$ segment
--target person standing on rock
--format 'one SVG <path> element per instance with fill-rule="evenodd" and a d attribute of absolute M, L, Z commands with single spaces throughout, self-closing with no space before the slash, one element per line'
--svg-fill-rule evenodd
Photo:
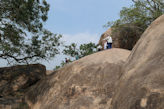
<path fill-rule="evenodd" d="M 68 63 L 69 61 L 69 59 L 65 58 L 65 63 Z"/>
<path fill-rule="evenodd" d="M 107 36 L 107 37 L 102 40 L 105 40 L 107 43 L 107 49 L 111 49 L 112 47 L 112 37 L 111 36 Z"/>

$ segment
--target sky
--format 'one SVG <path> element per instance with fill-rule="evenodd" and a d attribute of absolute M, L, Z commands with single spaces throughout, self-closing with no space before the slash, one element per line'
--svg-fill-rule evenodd
<path fill-rule="evenodd" d="M 92 42 L 97 44 L 102 33 L 106 31 L 107 29 L 108 28 L 103 28 L 103 24 L 104 25 L 109 21 L 114 21 L 119 18 L 119 13 L 122 8 L 123 7 L 127 7 L 131 5 L 132 4 L 131 0 L 47 0 L 47 1 L 50 5 L 50 10 L 48 14 L 48 19 L 46 23 L 44 23 L 45 28 L 49 30 L 54 33 L 61 34 L 63 35 L 62 41 L 66 42 L 65 43 L 65 44 L 69 44 L 73 42 L 79 44 L 87 43 Z M 48 62 L 40 62 L 45 65 L 46 65 L 47 69 L 51 70 L 61 63 L 61 59 L 62 61 L 66 57 L 57 55 L 56 57 Z M 0 67 L 2 67 L 6 66 L 6 63 L 1 61 L 0 63 L 1 63 Z"/>

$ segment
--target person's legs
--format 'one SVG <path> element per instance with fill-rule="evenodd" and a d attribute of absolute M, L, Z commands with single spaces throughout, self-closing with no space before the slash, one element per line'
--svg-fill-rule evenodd
<path fill-rule="evenodd" d="M 112 43 L 107 43 L 107 49 L 111 49 L 112 47 Z"/>
<path fill-rule="evenodd" d="M 111 47 L 111 43 L 107 43 L 107 49 L 110 49 Z"/>
<path fill-rule="evenodd" d="M 113 48 L 112 47 L 112 43 L 109 43 L 109 49 Z"/>
<path fill-rule="evenodd" d="M 107 43 L 106 48 L 107 50 L 109 47 L 109 43 Z"/>

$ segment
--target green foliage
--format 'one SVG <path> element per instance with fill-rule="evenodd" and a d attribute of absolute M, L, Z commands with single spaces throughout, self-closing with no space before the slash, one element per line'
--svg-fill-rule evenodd
<path fill-rule="evenodd" d="M 164 1 L 160 0 L 133 0 L 134 4 L 135 5 L 133 5 L 129 8 L 124 7 L 120 12 L 120 20 L 122 24 L 128 24 L 126 23 L 130 24 L 128 23 L 132 24 L 135 24 L 142 28 L 142 29 L 146 29 L 149 24 L 157 18 L 164 13 Z"/>
<path fill-rule="evenodd" d="M 65 49 L 63 50 L 63 54 L 73 57 L 78 56 L 79 57 L 83 57 L 91 54 L 95 52 L 96 51 L 96 47 L 97 47 L 95 43 L 89 42 L 91 43 L 86 44 L 82 44 L 78 47 L 77 48 L 77 44 L 73 43 L 71 45 L 65 46 Z"/>
<path fill-rule="evenodd" d="M 145 30 L 151 23 L 153 21 L 161 15 L 164 14 L 164 1 L 162 0 L 132 0 L 134 4 L 128 8 L 129 7 L 124 7 L 120 12 L 120 19 L 117 20 L 113 22 L 109 22 L 104 26 L 111 26 L 113 30 L 112 35 L 113 38 L 119 40 L 120 46 L 122 48 L 130 49 L 131 50 L 141 35 Z"/>
<path fill-rule="evenodd" d="M 33 62 L 37 61 L 41 59 L 47 60 L 59 53 L 57 48 L 60 44 L 60 41 L 61 35 L 54 34 L 47 30 L 43 27 L 43 22 L 45 22 L 48 18 L 49 4 L 45 1 L 47 0 L 0 0 L 0 58 L 5 59 L 10 63 L 14 62 L 22 63 Z"/>
<path fill-rule="evenodd" d="M 63 49 L 63 54 L 68 55 L 72 57 L 76 57 L 74 56 L 79 55 L 79 49 L 77 48 L 77 44 L 73 43 L 70 45 L 65 46 L 64 51 Z"/>
<path fill-rule="evenodd" d="M 55 66 L 54 70 L 53 68 L 54 71 L 59 69 L 60 68 L 62 67 L 60 66 Z"/>
<path fill-rule="evenodd" d="M 91 42 L 87 44 L 82 44 L 81 43 L 80 48 L 79 52 L 81 52 L 77 54 L 80 54 L 80 57 L 83 57 L 94 53 L 95 52 L 97 47 L 95 43 L 91 43 Z"/>
<path fill-rule="evenodd" d="M 153 21 L 154 20 L 164 13 L 164 1 L 162 0 L 131 0 L 135 3 L 135 7 L 140 9 L 141 12 L 140 13 L 144 11 L 145 11 L 147 19 L 148 17 L 150 18 L 148 19 Z M 142 14 L 144 14 L 143 12 Z"/>

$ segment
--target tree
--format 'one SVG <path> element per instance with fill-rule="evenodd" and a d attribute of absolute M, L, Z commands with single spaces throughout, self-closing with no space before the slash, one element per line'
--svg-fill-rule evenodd
<path fill-rule="evenodd" d="M 74 56 L 79 55 L 79 49 L 77 48 L 77 44 L 73 43 L 69 45 L 66 45 L 63 51 L 63 54 L 66 55 L 73 57 L 76 57 Z"/>
<path fill-rule="evenodd" d="M 164 13 L 164 1 L 162 0 L 131 0 L 134 2 L 135 6 L 144 10 L 148 12 L 147 13 L 146 16 L 150 18 L 150 20 L 154 21 L 152 20 L 154 20 Z"/>
<path fill-rule="evenodd" d="M 75 57 L 77 54 L 79 57 L 83 57 L 91 54 L 95 52 L 97 47 L 95 43 L 90 42 L 91 43 L 84 44 L 82 44 L 78 47 L 77 48 L 77 44 L 73 43 L 70 45 L 65 46 L 65 49 L 63 50 L 63 54 L 73 57 Z"/>
<path fill-rule="evenodd" d="M 138 24 L 140 26 L 144 29 L 147 28 L 148 25 L 151 25 L 149 24 L 164 13 L 164 1 L 162 0 L 132 0 L 134 4 L 134 6 L 133 4 L 130 8 L 126 8 L 124 7 L 120 12 L 120 18 L 123 24 L 128 23 Z"/>
<path fill-rule="evenodd" d="M 92 54 L 96 52 L 96 49 L 97 47 L 95 43 L 91 43 L 91 42 L 87 44 L 81 44 L 80 47 L 80 51 L 79 49 L 80 53 L 79 52 L 80 56 L 81 57 L 82 57 Z"/>
<path fill-rule="evenodd" d="M 48 18 L 49 4 L 45 1 L 47 0 L 0 0 L 0 57 L 1 59 L 5 59 L 10 63 L 14 62 L 21 63 L 34 62 L 42 59 L 46 60 L 49 59 L 59 53 L 57 48 L 60 44 L 60 41 L 61 35 L 54 34 L 49 31 L 43 27 L 43 22 L 45 22 Z"/>

